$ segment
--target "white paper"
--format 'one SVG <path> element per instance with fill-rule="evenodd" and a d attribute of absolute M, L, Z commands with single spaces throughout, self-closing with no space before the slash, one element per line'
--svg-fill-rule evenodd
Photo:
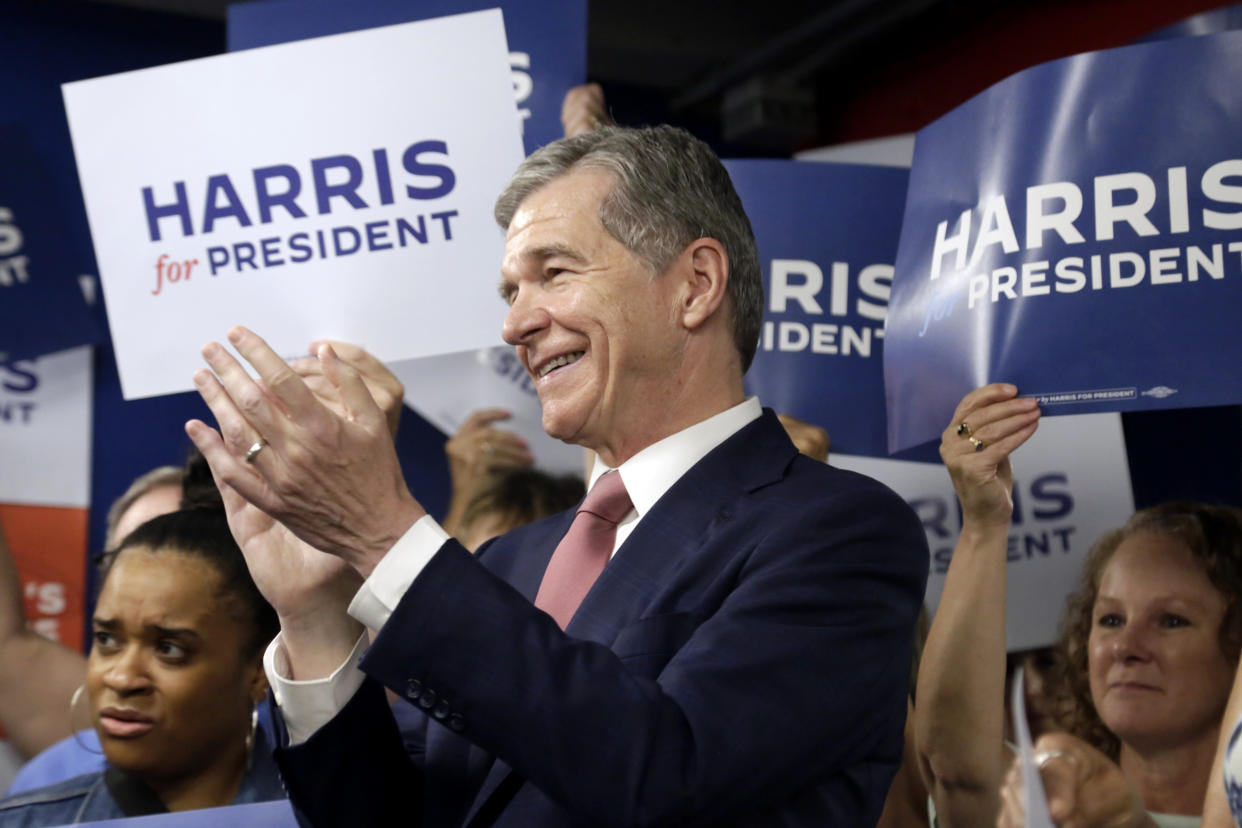
<path fill-rule="evenodd" d="M 389 366 L 405 386 L 405 402 L 426 419 L 449 435 L 453 435 L 473 411 L 483 408 L 504 408 L 512 414 L 509 419 L 496 422 L 492 427 L 514 432 L 526 440 L 539 469 L 551 473 L 572 473 L 581 476 L 584 470 L 584 450 L 579 446 L 567 444 L 549 437 L 543 429 L 541 407 L 532 382 L 511 347 L 504 346 L 400 362 Z"/>
<path fill-rule="evenodd" d="M 231 325 L 244 324 L 264 336 L 284 356 L 300 355 L 313 338 L 334 338 L 359 343 L 386 361 L 496 344 L 505 308 L 495 293 L 504 238 L 491 216 L 494 200 L 523 156 L 501 12 L 492 10 L 289 43 L 67 84 L 63 90 L 125 398 L 189 390 L 204 342 L 222 339 Z"/>
<path fill-rule="evenodd" d="M 1009 535 L 1006 637 L 1009 651 L 1052 645 L 1066 596 L 1073 590 L 1088 549 L 1105 531 L 1123 524 L 1134 508 L 1120 414 L 1092 414 L 1042 418 L 1036 434 L 1011 457 L 1015 480 L 1015 511 Z M 924 523 L 931 554 L 931 567 L 925 600 L 931 613 L 938 605 L 949 560 L 961 527 L 959 508 L 947 470 L 943 465 L 837 455 L 831 455 L 830 464 L 862 472 L 885 483 L 910 502 Z"/>
<path fill-rule="evenodd" d="M 1011 692 L 1011 709 L 1015 734 L 1018 742 L 1021 773 L 1023 781 L 1023 803 L 1026 820 L 1025 824 L 1026 828 L 1054 828 L 1048 807 L 1041 776 L 1034 760 L 1033 747 L 1025 710 L 1024 671 L 1020 666 L 1015 672 Z"/>
<path fill-rule="evenodd" d="M 81 347 L 50 355 L 0 365 L 0 502 L 44 506 L 88 507 L 89 496 L 92 401 L 92 348 Z"/>

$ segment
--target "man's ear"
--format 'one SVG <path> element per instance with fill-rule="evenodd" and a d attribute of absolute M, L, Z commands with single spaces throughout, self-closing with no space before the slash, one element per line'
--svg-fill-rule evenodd
<path fill-rule="evenodd" d="M 729 274 L 729 262 L 727 254 L 720 242 L 711 238 L 700 238 L 689 244 L 682 254 L 686 289 L 682 297 L 680 310 L 683 324 L 690 330 L 698 328 L 719 310 L 726 297 Z"/>

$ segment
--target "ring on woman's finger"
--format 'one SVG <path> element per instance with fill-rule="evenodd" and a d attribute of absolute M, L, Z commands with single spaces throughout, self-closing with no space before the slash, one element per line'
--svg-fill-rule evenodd
<path fill-rule="evenodd" d="M 968 439 L 974 447 L 975 452 L 983 451 L 985 447 L 985 443 L 981 440 L 971 435 Z"/>
<path fill-rule="evenodd" d="M 264 448 L 269 444 L 264 438 L 260 437 L 257 441 L 252 444 L 247 451 L 244 458 L 247 463 L 253 463 L 260 452 Z"/>
<path fill-rule="evenodd" d="M 969 437 L 973 433 L 967 422 L 963 421 L 956 427 L 956 435 Z"/>
<path fill-rule="evenodd" d="M 1077 757 L 1066 751 L 1055 749 L 1050 750 L 1045 750 L 1036 752 L 1033 757 L 1034 764 L 1038 767 L 1042 768 L 1050 761 L 1055 758 L 1060 758 L 1071 764 L 1077 764 Z"/>

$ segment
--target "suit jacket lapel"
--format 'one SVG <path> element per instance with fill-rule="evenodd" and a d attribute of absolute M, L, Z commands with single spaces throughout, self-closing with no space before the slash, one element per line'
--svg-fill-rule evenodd
<path fill-rule="evenodd" d="M 610 645 L 621 627 L 639 618 L 661 586 L 669 582 L 671 572 L 699 553 L 721 524 L 730 520 L 741 497 L 780 479 L 797 453 L 772 411 L 767 411 L 713 450 L 688 471 L 651 508 L 602 572 L 569 624 L 567 632 L 576 637 Z"/>
<path fill-rule="evenodd" d="M 646 605 L 644 598 L 656 594 L 670 571 L 689 555 L 693 556 L 709 540 L 716 526 L 731 519 L 738 498 L 780 479 L 797 453 L 773 412 L 765 409 L 764 414 L 714 449 L 678 480 L 643 518 L 606 567 L 571 620 L 566 632 L 578 638 L 610 644 L 621 626 L 640 616 Z M 523 782 L 522 778 L 498 758 L 493 764 L 463 823 L 470 828 L 491 825 Z M 572 511 L 568 519 L 558 518 L 549 523 L 547 550 L 526 543 L 523 558 L 505 577 L 533 602 L 554 548 L 572 523 Z"/>

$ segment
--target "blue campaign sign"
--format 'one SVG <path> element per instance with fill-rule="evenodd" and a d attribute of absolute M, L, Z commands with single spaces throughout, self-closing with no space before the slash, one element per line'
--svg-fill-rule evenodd
<path fill-rule="evenodd" d="M 1242 125 L 1242 32 L 1139 44 L 1055 61 L 1012 75 L 918 133 L 888 318 L 885 363 L 890 450 L 936 439 L 964 393 L 988 381 L 1011 381 L 1051 414 L 1218 405 L 1242 401 L 1242 340 L 1237 333 L 1238 308 L 1242 306 L 1242 153 L 1236 140 Z"/>
<path fill-rule="evenodd" d="M 83 823 L 85 827 L 94 826 L 101 828 L 214 828 L 221 825 L 246 826 L 250 828 L 294 828 L 298 824 L 288 801 L 280 800 L 243 805 L 176 812 L 165 814 Z"/>
<path fill-rule="evenodd" d="M 768 160 L 725 161 L 754 229 L 763 274 L 766 304 L 758 351 L 746 378 L 748 393 L 758 394 L 764 404 L 827 429 L 834 452 L 886 457 L 882 362 L 884 326 L 908 173 L 904 169 L 860 165 Z"/>
<path fill-rule="evenodd" d="M 65 239 L 66 230 L 42 160 L 23 126 L 15 124 L 0 124 L 0 353 L 11 359 L 32 357 L 98 341 L 101 333 L 88 309 Z"/>
<path fill-rule="evenodd" d="M 301 39 L 499 7 L 504 15 L 518 114 L 523 123 L 523 142 L 527 154 L 563 135 L 560 117 L 562 99 L 569 89 L 586 81 L 587 0 L 355 0 L 263 0 L 231 5 L 228 11 L 228 46 L 233 51 Z M 400 95 L 394 95 L 393 106 L 400 106 Z M 400 89 L 399 79 L 394 79 L 394 90 Z"/>

